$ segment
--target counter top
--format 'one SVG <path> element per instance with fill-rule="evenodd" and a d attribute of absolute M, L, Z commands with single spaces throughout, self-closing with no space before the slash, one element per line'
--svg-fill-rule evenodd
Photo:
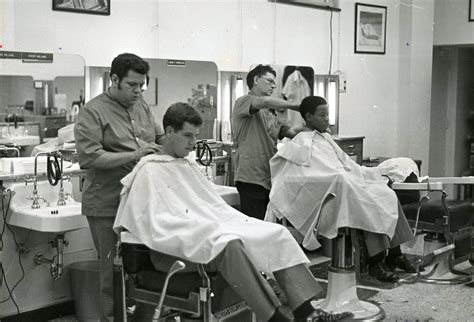
<path fill-rule="evenodd" d="M 0 138 L 0 144 L 4 144 L 13 143 L 19 146 L 25 146 L 36 145 L 40 144 L 40 138 L 39 136 L 31 135 L 26 135 L 22 136 L 16 136 L 6 137 Z"/>
<path fill-rule="evenodd" d="M 26 178 L 30 178 L 35 174 L 31 173 L 13 174 L 8 172 L 2 171 L 0 171 L 0 181 L 16 181 L 23 180 Z M 79 164 L 77 163 L 73 163 L 75 164 L 64 165 L 65 169 L 64 170 L 64 174 L 67 174 L 72 176 L 76 176 L 81 174 L 85 174 L 86 170 L 84 169 L 80 169 Z M 42 171 L 39 171 L 37 175 L 38 179 L 45 179 L 46 177 L 46 172 Z"/>

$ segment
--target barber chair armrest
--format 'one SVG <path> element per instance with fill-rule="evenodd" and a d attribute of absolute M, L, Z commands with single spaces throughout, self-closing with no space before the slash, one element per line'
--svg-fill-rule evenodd
<path fill-rule="evenodd" d="M 431 181 L 438 182 L 444 184 L 452 184 L 469 185 L 474 184 L 474 176 L 467 176 L 463 177 L 430 177 L 429 180 Z"/>
<path fill-rule="evenodd" d="M 433 182 L 411 183 L 402 183 L 394 182 L 392 185 L 392 189 L 397 190 L 408 190 L 429 191 L 443 191 L 443 183 L 439 182 Z"/>

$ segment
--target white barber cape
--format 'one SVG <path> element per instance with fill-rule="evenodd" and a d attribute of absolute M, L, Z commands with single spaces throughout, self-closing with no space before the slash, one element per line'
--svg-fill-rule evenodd
<path fill-rule="evenodd" d="M 328 133 L 314 132 L 301 132 L 294 138 L 282 146 L 270 161 L 272 180 L 272 187 L 270 195 L 270 202 L 267 208 L 265 220 L 273 221 L 277 218 L 285 218 L 304 236 L 303 246 L 308 249 L 314 249 L 320 246 L 314 234 L 314 228 L 317 221 L 323 200 L 327 194 L 334 193 L 337 197 L 325 206 L 320 223 L 318 234 L 328 238 L 335 238 L 339 227 L 350 227 L 387 235 L 391 238 L 394 234 L 398 216 L 397 196 L 387 185 L 387 179 L 381 176 L 381 168 L 371 168 L 360 166 L 341 150 Z"/>
<path fill-rule="evenodd" d="M 214 189 L 212 184 L 199 170 L 196 162 L 185 159 L 178 159 L 165 155 L 150 155 L 141 159 L 132 172 L 121 180 L 123 187 L 121 194 L 121 199 L 113 229 L 118 232 L 120 227 L 129 231 L 144 244 L 151 249 L 198 263 L 208 263 L 221 252 L 229 241 L 240 239 L 243 243 L 257 269 L 269 273 L 309 261 L 287 230 L 280 225 L 263 221 L 246 216 L 225 203 Z"/>

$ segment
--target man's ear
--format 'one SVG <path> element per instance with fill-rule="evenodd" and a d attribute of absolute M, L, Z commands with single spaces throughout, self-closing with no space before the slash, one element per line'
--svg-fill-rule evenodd
<path fill-rule="evenodd" d="M 165 130 L 165 134 L 168 135 L 172 134 L 173 132 L 174 134 L 174 130 L 172 126 L 167 126 Z"/>
<path fill-rule="evenodd" d="M 312 114 L 308 112 L 306 113 L 305 113 L 304 117 L 304 121 L 307 122 L 309 122 L 311 120 Z"/>
<path fill-rule="evenodd" d="M 115 74 L 113 74 L 109 77 L 111 78 L 112 86 L 113 87 L 117 87 L 119 82 L 119 77 Z"/>
<path fill-rule="evenodd" d="M 258 82 L 256 81 L 261 77 L 257 75 L 255 75 L 253 79 L 254 83 L 253 81 L 254 85 Z"/>

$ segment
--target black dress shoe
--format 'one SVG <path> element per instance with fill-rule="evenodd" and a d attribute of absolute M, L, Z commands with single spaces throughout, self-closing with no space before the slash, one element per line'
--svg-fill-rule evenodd
<path fill-rule="evenodd" d="M 374 264 L 369 264 L 369 268 L 368 271 L 370 275 L 374 277 L 378 280 L 383 282 L 387 282 L 394 283 L 398 281 L 399 277 L 391 272 L 384 262 L 382 261 L 383 262 L 372 263 Z"/>
<path fill-rule="evenodd" d="M 310 315 L 306 317 L 304 321 L 319 322 L 319 321 L 323 322 L 330 321 L 351 321 L 354 316 L 353 314 L 349 312 L 335 313 L 330 312 L 326 312 L 320 309 L 315 309 Z"/>
<path fill-rule="evenodd" d="M 387 257 L 385 261 L 386 264 L 391 271 L 395 271 L 397 268 L 408 273 L 416 273 L 416 269 L 410 261 L 403 255 L 393 258 Z"/>

